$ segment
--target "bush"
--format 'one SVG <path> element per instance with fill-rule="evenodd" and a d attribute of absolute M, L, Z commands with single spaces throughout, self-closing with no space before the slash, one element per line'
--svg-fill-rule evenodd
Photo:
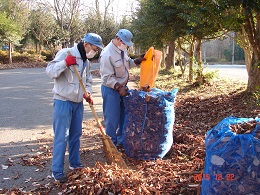
<path fill-rule="evenodd" d="M 21 62 L 25 63 L 34 62 L 41 62 L 45 60 L 46 58 L 46 56 L 40 56 L 31 50 L 30 51 L 22 52 L 23 53 L 17 52 L 12 52 L 12 62 L 15 63 Z M 8 51 L 0 51 L 0 63 L 3 64 L 8 64 L 9 62 L 9 60 Z"/>
<path fill-rule="evenodd" d="M 8 51 L 4 51 L 0 50 L 0 64 L 4 64 L 8 63 L 9 59 L 8 61 Z"/>
<path fill-rule="evenodd" d="M 31 50 L 33 49 L 29 50 L 24 50 L 23 53 L 34 54 L 36 54 L 36 50 Z"/>
<path fill-rule="evenodd" d="M 51 51 L 47 50 L 43 50 L 41 53 L 42 56 L 44 56 L 44 60 L 49 61 L 53 60 L 53 57 Z"/>
<path fill-rule="evenodd" d="M 214 57 L 210 57 L 205 60 L 208 62 L 218 62 L 220 60 L 218 58 Z"/>
<path fill-rule="evenodd" d="M 253 96 L 258 106 L 260 106 L 260 87 L 256 88 L 258 89 L 253 93 Z"/>
<path fill-rule="evenodd" d="M 207 81 L 211 81 L 215 78 L 218 77 L 219 73 L 219 71 L 218 70 L 210 71 L 206 70 L 205 72 L 204 70 L 202 74 L 203 76 Z"/>

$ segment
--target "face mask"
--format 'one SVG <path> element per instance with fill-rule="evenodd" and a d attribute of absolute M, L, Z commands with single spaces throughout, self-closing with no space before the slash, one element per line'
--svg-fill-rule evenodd
<path fill-rule="evenodd" d="M 123 51 L 127 49 L 127 45 L 123 44 L 119 45 L 121 46 L 118 46 L 119 49 Z"/>
<path fill-rule="evenodd" d="M 86 53 L 86 57 L 89 59 L 93 58 L 96 54 L 97 53 L 93 50 L 89 51 L 91 52 Z"/>

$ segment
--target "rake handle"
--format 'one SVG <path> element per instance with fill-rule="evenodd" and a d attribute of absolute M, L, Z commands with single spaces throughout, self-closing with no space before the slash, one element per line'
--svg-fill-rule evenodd
<path fill-rule="evenodd" d="M 74 69 L 75 72 L 77 76 L 81 86 L 86 97 L 90 96 L 89 95 L 88 92 L 87 92 L 82 80 L 82 79 L 79 74 L 77 69 L 76 65 L 73 65 Z M 93 106 L 93 104 L 89 103 L 89 105 L 93 114 L 94 117 L 98 125 L 100 130 L 102 133 L 103 135 L 104 133 L 103 128 L 100 122 Z"/>
<path fill-rule="evenodd" d="M 83 89 L 83 91 L 86 97 L 90 96 L 89 95 L 84 85 L 81 77 L 77 69 L 76 65 L 73 65 L 74 71 L 76 74 L 82 89 Z M 89 103 L 89 105 L 91 109 L 93 115 L 95 119 L 102 134 L 106 134 L 104 132 L 104 130 L 100 122 L 93 106 L 93 104 Z M 71 55 L 70 51 L 68 51 L 68 55 Z"/>

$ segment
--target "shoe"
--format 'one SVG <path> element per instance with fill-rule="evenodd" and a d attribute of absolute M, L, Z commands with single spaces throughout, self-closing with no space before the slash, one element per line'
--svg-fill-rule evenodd
<path fill-rule="evenodd" d="M 53 177 L 55 181 L 59 181 L 61 183 L 65 183 L 67 181 L 67 177 L 65 176 L 63 172 L 52 172 L 52 177 Z"/>
<path fill-rule="evenodd" d="M 71 170 L 73 170 L 77 168 L 83 168 L 85 167 L 81 164 L 76 164 L 78 165 L 70 165 L 69 168 Z"/>
<path fill-rule="evenodd" d="M 116 147 L 118 151 L 122 153 L 123 151 L 124 153 L 124 148 L 122 144 L 118 144 Z"/>

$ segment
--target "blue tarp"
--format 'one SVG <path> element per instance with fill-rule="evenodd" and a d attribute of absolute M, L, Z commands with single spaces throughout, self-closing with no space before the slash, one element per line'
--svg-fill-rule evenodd
<path fill-rule="evenodd" d="M 260 119 L 227 117 L 209 131 L 207 132 L 205 140 L 206 153 L 203 178 L 202 179 L 201 195 L 212 195 L 251 194 L 253 195 L 260 194 L 260 139 L 254 136 L 260 131 Z M 248 134 L 237 134 L 231 131 L 230 125 L 249 122 L 255 120 L 257 124 L 253 131 Z"/>
<path fill-rule="evenodd" d="M 3 45 L 2 48 L 2 50 L 8 50 L 9 48 L 9 46 L 5 45 Z"/>

